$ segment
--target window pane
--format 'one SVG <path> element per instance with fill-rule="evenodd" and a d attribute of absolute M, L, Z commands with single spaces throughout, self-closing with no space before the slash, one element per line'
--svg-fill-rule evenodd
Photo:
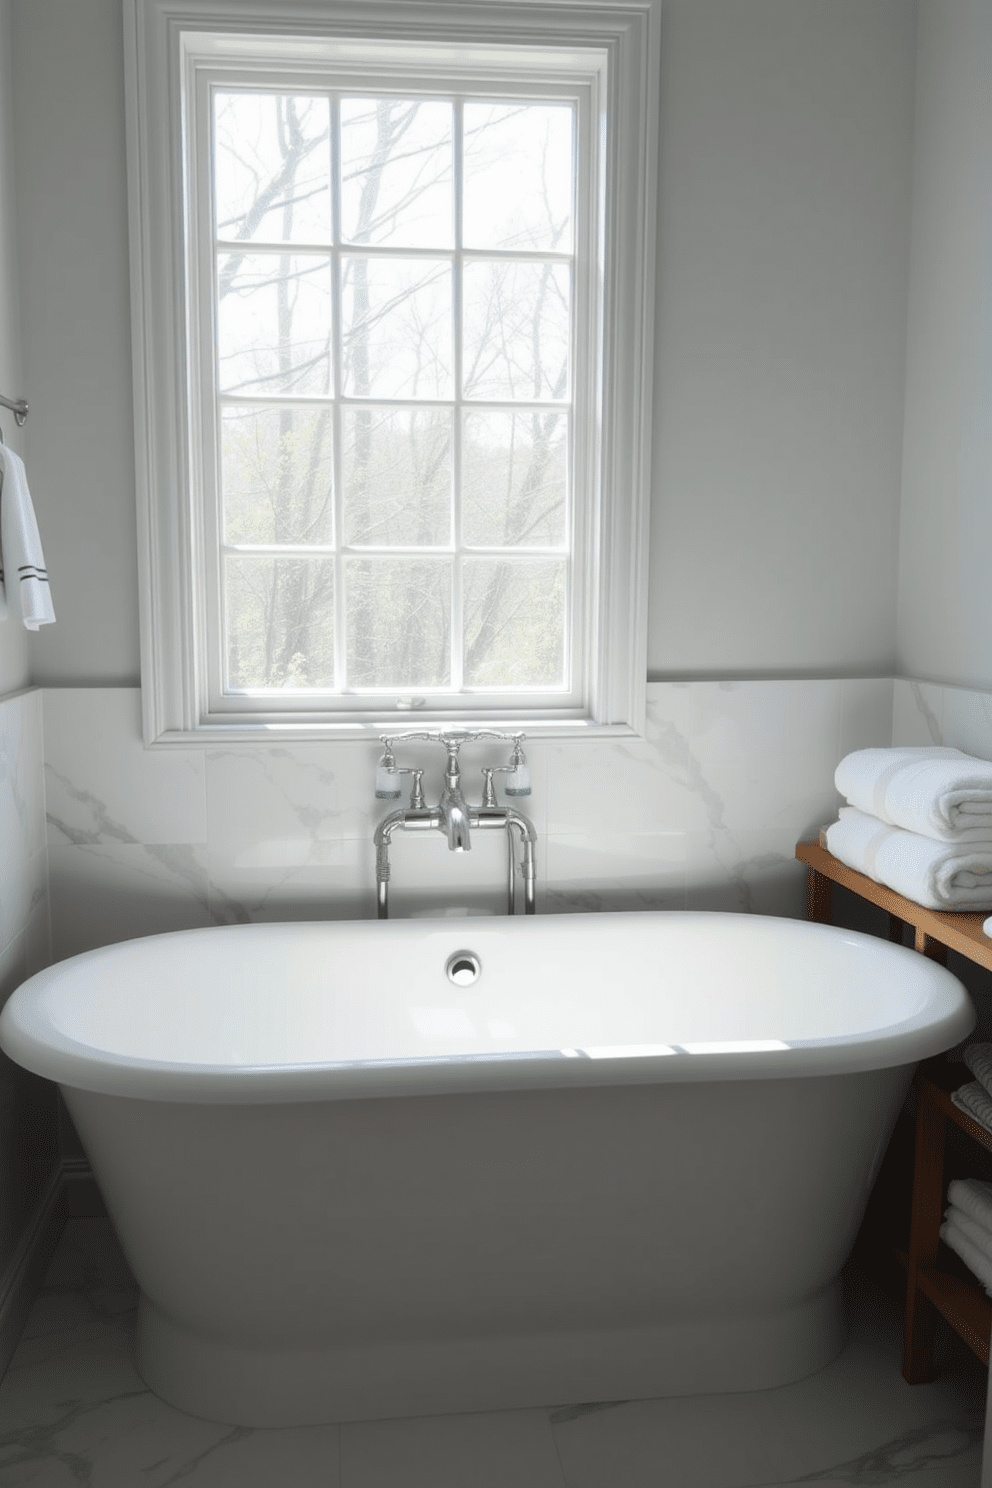
<path fill-rule="evenodd" d="M 346 560 L 348 652 L 349 683 L 356 687 L 392 687 L 400 689 L 447 685 L 450 681 L 450 607 L 451 561 L 446 559 L 377 558 Z"/>
<path fill-rule="evenodd" d="M 351 256 L 343 258 L 343 377 L 345 394 L 356 397 L 439 398 L 451 395 L 452 299 L 450 264 L 431 260 L 376 259 Z"/>
<path fill-rule="evenodd" d="M 330 386 L 330 283 L 329 260 L 319 255 L 249 254 L 219 254 L 218 273 L 219 387 L 226 393 L 327 394 Z"/>
<path fill-rule="evenodd" d="M 566 539 L 567 413 L 548 410 L 471 413 L 464 415 L 462 450 L 462 530 L 465 543 L 489 546 L 516 545 L 562 545 Z"/>
<path fill-rule="evenodd" d="M 397 410 L 371 406 L 343 409 L 343 493 L 345 542 L 355 544 L 432 546 L 451 542 L 451 413 L 447 410 Z"/>
<path fill-rule="evenodd" d="M 222 409 L 222 483 L 225 541 L 233 543 L 260 543 L 329 544 L 333 538 L 331 418 L 328 408 L 255 408 L 238 405 Z"/>
<path fill-rule="evenodd" d="M 345 97 L 341 103 L 341 189 L 342 235 L 347 242 L 408 247 L 453 247 L 452 106 L 450 102 Z"/>
<path fill-rule="evenodd" d="M 568 396 L 570 325 L 570 272 L 567 265 L 519 261 L 477 261 L 464 264 L 464 384 L 466 397 L 497 399 L 559 399 Z"/>
<path fill-rule="evenodd" d="M 481 558 L 464 560 L 463 583 L 465 614 L 465 683 L 470 686 L 554 688 L 564 686 L 565 596 L 565 561 L 554 559 L 526 560 Z"/>
<path fill-rule="evenodd" d="M 573 115 L 571 106 L 517 103 L 466 103 L 464 110 L 464 161 L 465 175 L 463 217 L 464 243 L 471 248 L 525 249 L 567 252 L 572 250 L 573 150 Z"/>
<path fill-rule="evenodd" d="M 231 690 L 253 689 L 332 688 L 334 684 L 334 565 L 332 560 L 230 555 L 225 560 L 225 591 L 228 685 Z"/>
<path fill-rule="evenodd" d="M 325 243 L 331 238 L 329 122 L 329 104 L 327 98 L 288 94 L 218 92 L 215 96 L 214 181 L 216 235 L 223 239 Z"/>

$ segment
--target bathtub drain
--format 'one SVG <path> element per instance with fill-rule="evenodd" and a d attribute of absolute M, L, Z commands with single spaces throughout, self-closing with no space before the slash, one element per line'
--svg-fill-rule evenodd
<path fill-rule="evenodd" d="M 471 985 L 477 980 L 481 973 L 481 964 L 478 957 L 472 951 L 458 951 L 449 958 L 446 967 L 447 978 L 454 984 L 463 987 Z"/>

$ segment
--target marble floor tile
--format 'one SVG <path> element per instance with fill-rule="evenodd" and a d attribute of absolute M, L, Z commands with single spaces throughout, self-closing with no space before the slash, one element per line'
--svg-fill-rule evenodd
<path fill-rule="evenodd" d="M 132 1352 L 136 1290 L 107 1219 L 73 1219 L 66 1228 L 9 1370 L 0 1385 L 0 1488 L 137 1488 L 437 1488 L 833 1488 L 979 1488 L 986 1372 L 952 1334 L 942 1333 L 939 1380 L 913 1389 L 900 1378 L 900 1309 L 850 1267 L 846 1279 L 852 1333 L 838 1360 L 815 1375 L 775 1390 L 677 1399 L 575 1404 L 542 1409 L 268 1430 L 223 1425 L 186 1416 L 152 1395 L 137 1373 Z"/>
<path fill-rule="evenodd" d="M 546 1410 L 518 1410 L 480 1414 L 356 1423 L 341 1427 L 342 1488 L 454 1488 L 557 1488 L 565 1487 Z"/>
<path fill-rule="evenodd" d="M 627 1402 L 572 1418 L 569 1411 L 552 1411 L 551 1419 L 567 1488 L 703 1488 L 742 1488 L 776 1478 L 777 1461 L 771 1434 L 775 1424 L 762 1391 Z"/>
<path fill-rule="evenodd" d="M 805 1475 L 815 1482 L 832 1474 L 852 1483 L 899 1481 L 915 1472 L 957 1468 L 981 1440 L 984 1418 L 985 1372 L 957 1339 L 945 1339 L 940 1378 L 930 1385 L 908 1386 L 901 1376 L 902 1321 L 899 1309 L 854 1273 L 847 1274 L 848 1306 L 852 1321 L 851 1338 L 839 1359 L 816 1375 L 767 1393 L 773 1415 L 779 1478 L 787 1481 Z M 857 1477 L 867 1470 L 891 1476 Z M 838 1464 L 843 1464 L 850 1477 L 842 1478 Z"/>

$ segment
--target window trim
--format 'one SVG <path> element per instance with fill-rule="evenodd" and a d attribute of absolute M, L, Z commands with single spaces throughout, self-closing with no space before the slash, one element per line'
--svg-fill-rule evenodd
<path fill-rule="evenodd" d="M 586 446 L 597 446 L 603 499 L 595 516 L 600 568 L 599 593 L 587 607 L 585 623 L 599 630 L 591 651 L 595 678 L 588 710 L 543 708 L 539 717 L 528 716 L 522 695 L 500 709 L 463 713 L 472 726 L 520 727 L 533 735 L 569 737 L 643 731 L 646 677 L 647 567 L 657 157 L 660 0 L 539 0 L 494 0 L 481 6 L 458 0 L 317 0 L 124 0 L 128 164 L 143 709 L 146 744 L 186 744 L 241 739 L 249 742 L 372 737 L 411 716 L 391 707 L 339 715 L 251 718 L 205 716 L 195 643 L 205 624 L 194 574 L 204 563 L 203 541 L 193 517 L 186 453 L 200 441 L 199 413 L 187 385 L 187 322 L 183 230 L 186 122 L 181 111 L 185 35 L 195 35 L 195 53 L 224 52 L 226 36 L 255 36 L 260 66 L 283 72 L 277 37 L 312 37 L 315 55 L 332 43 L 337 57 L 361 56 L 362 37 L 373 33 L 396 44 L 404 60 L 438 73 L 437 45 L 485 46 L 494 67 L 548 47 L 587 77 L 592 67 L 606 69 L 608 125 L 596 145 L 607 148 L 600 254 L 606 266 L 602 287 L 602 381 L 597 393 L 602 425 L 586 430 Z M 453 716 L 424 710 L 412 715 L 420 722 Z"/>

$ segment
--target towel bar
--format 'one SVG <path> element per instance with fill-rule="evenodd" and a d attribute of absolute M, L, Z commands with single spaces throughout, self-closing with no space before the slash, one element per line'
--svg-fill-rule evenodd
<path fill-rule="evenodd" d="M 14 413 L 16 423 L 19 427 L 25 424 L 29 409 L 27 401 L 23 399 L 17 400 L 12 400 L 0 395 L 0 405 L 8 409 Z"/>

